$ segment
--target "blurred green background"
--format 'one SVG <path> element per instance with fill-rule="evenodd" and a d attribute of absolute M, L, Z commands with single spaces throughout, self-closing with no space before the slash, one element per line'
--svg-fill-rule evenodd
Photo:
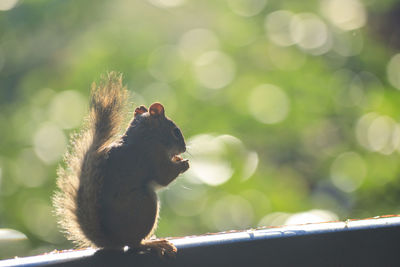
<path fill-rule="evenodd" d="M 400 191 L 400 53 L 400 5 L 395 0 L 313 0 L 309 1 L 245 0 L 204 1 L 184 0 L 101 1 L 45 0 L 0 0 L 0 229 L 0 258 L 29 255 L 73 247 L 58 231 L 50 200 L 55 188 L 56 170 L 67 147 L 69 135 L 78 130 L 86 113 L 90 84 L 109 70 L 124 72 L 124 82 L 130 90 L 135 106 L 160 101 L 165 105 L 166 113 L 182 128 L 190 150 L 185 156 L 191 163 L 191 169 L 160 194 L 162 206 L 157 236 L 179 236 L 264 226 L 358 218 L 399 213 Z"/>

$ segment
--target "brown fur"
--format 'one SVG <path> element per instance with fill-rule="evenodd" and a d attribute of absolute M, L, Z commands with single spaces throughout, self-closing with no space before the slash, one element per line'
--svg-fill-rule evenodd
<path fill-rule="evenodd" d="M 90 111 L 84 129 L 78 134 L 72 135 L 71 144 L 71 149 L 65 156 L 65 167 L 59 167 L 57 185 L 60 190 L 54 195 L 53 202 L 60 220 L 60 224 L 67 235 L 68 239 L 73 241 L 79 246 L 93 246 L 104 243 L 105 238 L 102 234 L 97 208 L 99 202 L 98 198 L 104 178 L 98 167 L 107 155 L 108 148 L 115 140 L 117 135 L 121 129 L 121 125 L 124 120 L 124 109 L 126 108 L 127 94 L 127 90 L 122 85 L 122 75 L 113 72 L 103 79 L 97 88 L 96 84 L 92 84 Z M 78 199 L 78 190 L 82 192 Z"/>
<path fill-rule="evenodd" d="M 164 108 L 160 103 L 153 103 L 148 110 L 143 105 L 135 110 L 134 117 L 122 138 L 118 136 L 125 117 L 124 111 L 126 106 L 127 90 L 122 86 L 121 75 L 110 73 L 98 86 L 92 85 L 90 113 L 82 132 L 72 138 L 72 149 L 65 157 L 65 167 L 59 167 L 57 184 L 60 190 L 56 194 L 53 201 L 60 219 L 60 223 L 69 238 L 80 246 L 91 246 L 105 248 L 122 248 L 127 245 L 132 248 L 144 247 L 154 249 L 162 253 L 172 253 L 177 250 L 172 244 L 165 240 L 151 241 L 147 240 L 156 227 L 158 215 L 158 202 L 155 190 L 156 186 L 166 186 L 189 167 L 188 161 L 176 156 L 187 150 L 181 130 L 169 119 L 165 117 Z"/>

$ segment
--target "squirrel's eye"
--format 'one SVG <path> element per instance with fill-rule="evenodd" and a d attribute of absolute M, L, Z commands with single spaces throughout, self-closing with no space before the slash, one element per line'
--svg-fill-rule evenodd
<path fill-rule="evenodd" d="M 182 138 L 182 136 L 181 132 L 179 128 L 174 128 L 172 132 L 175 138 L 180 139 Z"/>

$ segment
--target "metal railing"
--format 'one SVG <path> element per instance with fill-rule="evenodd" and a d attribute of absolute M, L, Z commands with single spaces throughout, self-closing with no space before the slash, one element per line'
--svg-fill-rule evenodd
<path fill-rule="evenodd" d="M 161 258 L 152 253 L 139 254 L 130 252 L 114 251 L 96 251 L 91 249 L 53 253 L 30 257 L 13 259 L 0 261 L 0 266 L 190 266 L 330 266 L 400 266 L 400 216 L 385 216 L 360 220 L 350 220 L 342 222 L 332 222 L 253 229 L 244 231 L 234 231 L 170 239 L 178 249 L 177 257 L 170 259 Z"/>

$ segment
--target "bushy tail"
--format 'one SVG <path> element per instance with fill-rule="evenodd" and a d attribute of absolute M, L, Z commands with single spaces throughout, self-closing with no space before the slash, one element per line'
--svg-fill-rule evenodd
<path fill-rule="evenodd" d="M 83 130 L 78 134 L 73 136 L 71 140 L 71 149 L 65 156 L 65 167 L 60 167 L 58 171 L 58 178 L 57 183 L 59 190 L 54 196 L 53 201 L 57 214 L 60 219 L 60 225 L 65 230 L 68 239 L 73 241 L 81 247 L 89 246 L 104 247 L 106 239 L 101 228 L 100 221 L 98 213 L 99 209 L 99 195 L 102 189 L 103 177 L 101 170 L 102 163 L 111 144 L 115 142 L 124 121 L 128 94 L 127 90 L 122 85 L 122 75 L 113 72 L 102 78 L 102 80 L 99 85 L 93 84 L 91 92 L 90 112 Z"/>

